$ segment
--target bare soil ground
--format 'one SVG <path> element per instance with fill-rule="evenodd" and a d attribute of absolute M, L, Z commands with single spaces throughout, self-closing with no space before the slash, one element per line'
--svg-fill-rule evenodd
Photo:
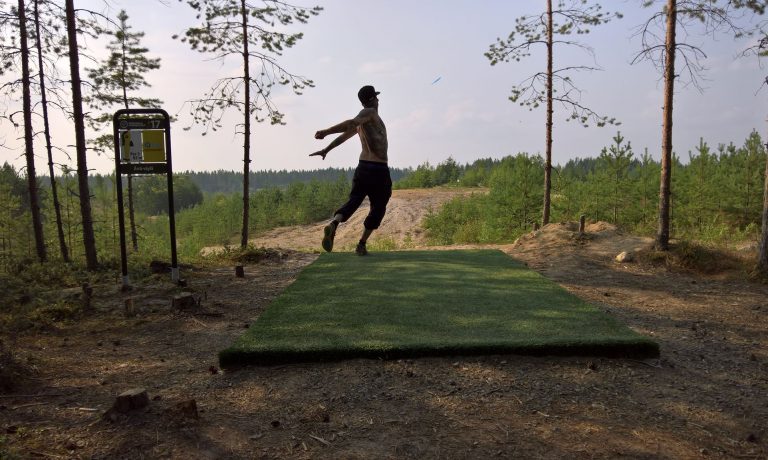
<path fill-rule="evenodd" d="M 21 333 L 16 337 L 15 358 L 36 371 L 16 393 L 0 395 L 0 458 L 179 458 L 693 458 L 768 458 L 768 287 L 743 281 L 729 274 L 706 277 L 639 263 L 616 263 L 612 258 L 621 251 L 643 249 L 650 241 L 621 233 L 608 224 L 591 224 L 582 238 L 573 224 L 554 224 L 499 248 L 635 329 L 654 338 L 661 344 L 661 359 L 647 360 L 513 356 L 451 357 L 392 361 L 362 360 L 220 370 L 216 358 L 317 255 L 286 249 L 277 257 L 246 266 L 246 278 L 236 278 L 232 267 L 208 267 L 185 272 L 189 290 L 202 298 L 201 308 L 173 313 L 167 304 L 178 288 L 163 279 L 148 281 L 123 294 L 114 285 L 96 286 L 95 311 L 78 321 Z M 395 197 L 407 203 L 398 219 L 394 205 L 379 235 L 397 226 L 403 246 L 420 247 L 418 222 L 436 194 L 410 191 Z M 150 405 L 108 422 L 100 418 L 120 392 L 137 387 L 147 388 Z M 259 244 L 285 248 L 302 239 L 301 247 L 317 247 L 320 224 L 260 237 Z M 123 313 L 124 298 L 132 297 L 140 315 L 128 318 Z M 183 402 L 195 399 L 200 418 L 190 417 Z M 343 247 L 346 231 L 357 231 L 354 221 L 339 233 Z"/>

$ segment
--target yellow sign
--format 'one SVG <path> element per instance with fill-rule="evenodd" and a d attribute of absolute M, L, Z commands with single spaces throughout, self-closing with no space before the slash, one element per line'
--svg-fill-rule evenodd
<path fill-rule="evenodd" d="M 142 132 L 142 142 L 143 162 L 165 162 L 166 158 L 164 132 L 159 130 L 146 130 Z"/>

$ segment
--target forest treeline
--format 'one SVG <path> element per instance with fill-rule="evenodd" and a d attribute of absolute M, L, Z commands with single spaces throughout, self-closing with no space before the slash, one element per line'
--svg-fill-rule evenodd
<path fill-rule="evenodd" d="M 314 181 L 319 182 L 334 182 L 342 175 L 351 181 L 355 168 L 326 168 L 315 170 L 271 170 L 251 171 L 249 180 L 250 190 L 255 191 L 274 187 L 283 188 L 298 182 L 309 183 Z M 177 177 L 190 181 L 196 186 L 198 192 L 209 194 L 222 193 L 226 194 L 238 192 L 242 192 L 243 175 L 240 171 L 218 170 L 214 171 L 185 171 L 177 173 Z M 89 175 L 88 182 L 90 187 L 97 187 L 101 183 L 105 181 L 110 190 L 114 181 L 114 174 L 97 174 Z M 390 173 L 393 181 L 398 181 L 414 172 L 414 168 L 400 168 L 390 167 Z M 38 175 L 38 188 L 50 188 L 50 178 L 45 175 Z M 71 175 L 67 174 L 56 177 L 57 182 L 63 186 Z M 137 175 L 134 179 L 138 182 L 146 180 Z M 7 169 L 11 167 L 5 164 L 4 170 L 7 175 Z M 23 192 L 23 196 L 27 196 L 27 192 Z"/>
<path fill-rule="evenodd" d="M 766 156 L 759 133 L 753 131 L 740 147 L 730 143 L 712 148 L 703 139 L 685 157 L 685 162 L 677 155 L 673 156 L 672 212 L 671 218 L 674 237 L 722 244 L 731 242 L 758 241 L 762 216 Z M 433 242 L 438 244 L 511 242 L 541 220 L 543 193 L 543 158 L 521 153 L 501 159 L 482 159 L 465 166 L 458 165 L 451 159 L 434 166 L 422 165 L 397 185 L 408 187 L 427 187 L 450 184 L 487 187 L 489 192 L 456 198 L 428 216 L 424 224 Z M 605 147 L 598 157 L 569 160 L 565 165 L 554 168 L 552 187 L 552 222 L 577 221 L 582 214 L 589 219 L 607 221 L 639 234 L 652 235 L 657 225 L 659 201 L 659 172 L 661 165 L 646 151 L 638 155 L 627 140 L 618 132 L 611 145 Z"/>
<path fill-rule="evenodd" d="M 434 244 L 511 242 L 541 219 L 543 192 L 543 157 L 520 153 L 500 158 L 486 158 L 462 165 L 450 158 L 435 165 L 425 164 L 407 171 L 395 184 L 395 188 L 426 188 L 440 186 L 478 187 L 478 194 L 453 200 L 429 215 L 423 224 Z M 766 156 L 760 134 L 753 132 L 740 144 L 710 146 L 703 140 L 683 157 L 674 156 L 672 229 L 674 237 L 722 244 L 757 240 L 759 235 Z M 619 132 L 597 157 L 571 159 L 553 172 L 552 221 L 577 221 L 579 216 L 611 222 L 636 233 L 652 235 L 657 225 L 660 163 L 646 151 L 637 154 L 630 143 Z M 346 169 L 336 169 L 336 177 L 329 180 L 327 169 L 313 178 L 310 171 L 297 174 L 293 183 L 254 191 L 249 204 L 249 231 L 260 232 L 274 227 L 312 223 L 327 218 L 344 201 L 351 185 Z M 204 192 L 194 179 L 195 174 L 179 174 L 174 181 L 177 237 L 182 258 L 196 258 L 201 248 L 213 245 L 235 245 L 242 212 L 242 193 Z M 7 163 L 0 170 L 0 251 L 6 268 L 35 257 L 24 178 Z M 135 177 L 136 205 L 140 256 L 167 258 L 169 238 L 165 181 L 163 176 Z M 111 264 L 119 257 L 117 212 L 113 176 L 94 175 L 92 188 L 97 245 L 103 262 Z M 57 178 L 63 192 L 63 216 L 66 239 L 75 252 L 81 246 L 77 208 L 77 183 L 71 176 Z M 48 188 L 41 187 L 43 219 L 47 229 L 54 217 Z M 196 173 L 199 177 L 236 179 L 237 174 Z M 56 236 L 47 231 L 46 236 L 50 243 Z"/>
<path fill-rule="evenodd" d="M 325 182 L 334 182 L 342 175 L 351 180 L 354 173 L 354 168 L 327 168 L 316 170 L 267 170 L 250 172 L 249 188 L 254 191 L 274 187 L 286 187 L 297 182 L 309 183 L 314 181 Z M 188 177 L 205 193 L 233 193 L 242 191 L 242 172 L 219 170 L 210 172 L 206 171 L 202 172 L 188 171 L 182 174 Z M 390 168 L 392 179 L 396 181 L 411 173 L 412 169 Z"/>

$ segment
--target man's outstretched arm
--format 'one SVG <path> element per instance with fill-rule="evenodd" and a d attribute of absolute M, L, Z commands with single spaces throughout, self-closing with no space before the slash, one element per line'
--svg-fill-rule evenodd
<path fill-rule="evenodd" d="M 329 151 L 333 149 L 355 135 L 357 131 L 353 128 L 351 130 L 344 132 L 339 136 L 334 139 L 328 146 L 321 150 L 311 154 L 308 156 L 322 156 L 323 160 L 324 160 Z M 320 136 L 319 139 L 323 139 Z M 318 138 L 317 135 L 316 133 L 316 138 Z"/>
<path fill-rule="evenodd" d="M 375 110 L 370 108 L 363 108 L 355 118 L 344 121 L 327 129 L 317 131 L 315 135 L 315 139 L 322 139 L 328 135 L 338 133 L 346 133 L 351 130 L 352 131 L 357 130 L 357 127 L 370 120 L 374 113 L 375 115 Z"/>
<path fill-rule="evenodd" d="M 309 155 L 310 156 L 320 156 L 324 159 L 328 152 L 356 134 L 356 128 L 367 121 L 376 113 L 374 109 L 369 108 L 365 108 L 353 119 L 344 121 L 327 129 L 317 131 L 315 135 L 315 139 L 321 139 L 330 134 L 343 133 L 335 139 L 324 149 Z"/>

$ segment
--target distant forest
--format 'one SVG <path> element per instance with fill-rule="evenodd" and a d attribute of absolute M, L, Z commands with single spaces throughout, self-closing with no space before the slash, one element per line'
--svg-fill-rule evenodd
<path fill-rule="evenodd" d="M 327 168 L 319 170 L 305 170 L 291 171 L 285 170 L 275 171 L 271 170 L 251 172 L 250 177 L 251 190 L 257 190 L 275 187 L 283 188 L 295 183 L 308 183 L 313 181 L 324 182 L 336 182 L 340 176 L 345 176 L 350 182 L 354 173 L 354 168 Z M 187 171 L 180 174 L 188 177 L 205 193 L 242 193 L 242 172 L 219 170 L 210 172 L 203 172 Z M 397 181 L 411 173 L 412 169 L 390 168 L 390 172 L 393 182 Z"/>
<path fill-rule="evenodd" d="M 272 170 L 252 171 L 250 177 L 251 190 L 255 191 L 274 187 L 283 188 L 295 183 L 326 182 L 335 182 L 343 175 L 350 183 L 354 173 L 354 168 L 327 168 L 318 170 L 302 170 L 294 171 L 282 170 L 276 171 Z M 205 194 L 224 193 L 242 193 L 242 172 L 222 170 L 201 172 L 193 171 L 174 172 L 174 176 L 186 176 Z M 394 183 L 412 173 L 412 168 L 390 168 L 390 173 Z M 99 174 L 89 175 L 89 187 L 97 187 L 106 178 L 114 177 L 113 173 L 103 175 Z M 40 188 L 50 188 L 50 182 L 47 175 L 37 175 Z M 107 191 L 112 189 L 111 182 L 107 181 Z M 22 189 L 18 193 L 27 194 Z"/>

